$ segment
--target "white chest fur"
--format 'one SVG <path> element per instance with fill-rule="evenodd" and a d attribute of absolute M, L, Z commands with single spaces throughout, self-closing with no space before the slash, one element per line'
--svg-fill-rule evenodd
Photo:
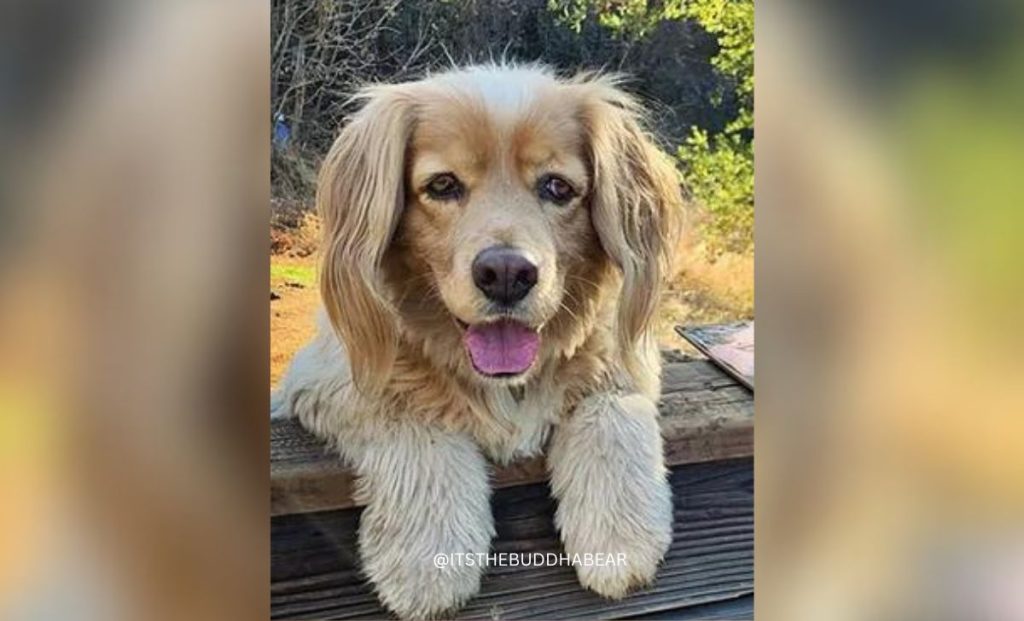
<path fill-rule="evenodd" d="M 556 421 L 561 407 L 562 395 L 550 390 L 527 390 L 518 395 L 506 388 L 497 388 L 487 394 L 487 404 L 491 414 L 503 431 L 494 433 L 478 434 L 477 441 L 490 458 L 501 463 L 505 463 L 540 454 L 543 449 L 553 425 Z"/>

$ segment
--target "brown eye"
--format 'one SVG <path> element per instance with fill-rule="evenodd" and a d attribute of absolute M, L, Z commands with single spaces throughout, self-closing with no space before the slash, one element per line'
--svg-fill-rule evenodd
<path fill-rule="evenodd" d="M 426 193 L 434 200 L 456 200 L 460 198 L 464 189 L 460 181 L 452 173 L 442 173 L 431 178 L 425 188 Z"/>
<path fill-rule="evenodd" d="M 556 175 L 546 175 L 539 180 L 538 192 L 541 199 L 552 202 L 558 205 L 565 205 L 578 194 L 570 183 L 564 179 Z"/>

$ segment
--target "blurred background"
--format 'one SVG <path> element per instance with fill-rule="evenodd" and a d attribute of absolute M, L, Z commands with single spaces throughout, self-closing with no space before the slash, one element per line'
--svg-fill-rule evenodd
<path fill-rule="evenodd" d="M 1024 619 L 1024 334 L 1019 323 L 1024 301 L 1024 196 L 1017 176 L 1024 165 L 1024 34 L 1021 2 L 895 0 L 811 5 L 787 1 L 758 7 L 756 22 L 758 93 L 756 113 L 758 377 L 756 440 L 756 616 L 771 619 Z"/>
<path fill-rule="evenodd" d="M 268 542 L 266 232 L 269 185 L 269 9 L 246 2 L 70 2 L 43 0 L 0 4 L 0 187 L 2 206 L 0 280 L 5 288 L 0 313 L 0 619 L 226 619 L 266 617 L 269 606 Z"/>
<path fill-rule="evenodd" d="M 371 0 L 316 2 L 309 0 L 272 0 L 271 5 L 271 104 L 273 112 L 271 258 L 271 383 L 278 381 L 296 350 L 312 338 L 319 299 L 316 281 L 319 223 L 312 207 L 318 166 L 353 107 L 349 98 L 362 86 L 376 81 L 400 82 L 457 65 L 494 61 L 539 62 L 566 76 L 587 69 L 627 74 L 627 88 L 639 96 L 650 113 L 649 126 L 663 150 L 673 156 L 690 199 L 687 234 L 681 245 L 679 271 L 671 277 L 663 302 L 659 333 L 664 346 L 694 351 L 673 329 L 676 325 L 751 319 L 754 311 L 753 254 L 753 0 L 667 0 L 663 2 L 588 0 L 404 0 Z"/>
<path fill-rule="evenodd" d="M 294 124 L 294 108 L 272 86 L 271 6 L 238 2 L 14 1 L 0 5 L 0 173 L 3 295 L 0 319 L 0 618 L 11 619 L 265 618 L 268 610 L 267 397 L 269 345 L 267 227 L 275 117 Z M 1024 384 L 1018 320 L 1024 299 L 1024 213 L 1018 171 L 1024 170 L 1024 32 L 1019 2 L 950 0 L 806 4 L 780 0 L 756 7 L 756 218 L 758 334 L 756 615 L 758 619 L 1024 619 Z M 713 147 L 736 111 L 725 100 L 707 116 L 683 117 L 661 138 L 667 151 L 688 144 L 693 125 L 708 132 Z M 587 17 L 578 26 L 617 45 L 614 18 Z M 503 22 L 515 23 L 519 3 L 505 3 Z M 656 3 L 608 2 L 658 12 Z M 671 120 L 676 113 L 655 105 L 656 118 Z"/>

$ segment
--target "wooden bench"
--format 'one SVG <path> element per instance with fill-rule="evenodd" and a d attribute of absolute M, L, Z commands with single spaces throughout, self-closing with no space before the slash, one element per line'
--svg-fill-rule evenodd
<path fill-rule="evenodd" d="M 674 541 L 654 586 L 613 603 L 580 588 L 571 567 L 489 568 L 479 595 L 459 613 L 459 618 L 671 618 L 676 619 L 751 618 L 753 585 L 753 398 L 751 392 L 706 360 L 667 351 L 663 373 L 662 428 L 676 511 Z M 388 616 L 359 572 L 355 541 L 360 510 L 353 500 L 354 475 L 319 442 L 291 420 L 274 420 L 271 427 L 272 610 L 274 618 L 379 618 Z M 552 520 L 554 505 L 547 486 L 543 458 L 494 469 L 495 494 L 492 501 L 497 531 L 493 552 L 561 552 Z"/>

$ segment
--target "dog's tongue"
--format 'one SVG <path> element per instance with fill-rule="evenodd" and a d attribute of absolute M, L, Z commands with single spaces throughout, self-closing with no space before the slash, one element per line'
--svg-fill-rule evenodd
<path fill-rule="evenodd" d="M 528 327 L 513 321 L 501 321 L 494 323 L 469 326 L 464 337 L 464 343 L 477 370 L 486 375 L 517 374 L 526 371 L 531 365 L 536 357 L 539 348 L 540 338 L 537 332 Z"/>

